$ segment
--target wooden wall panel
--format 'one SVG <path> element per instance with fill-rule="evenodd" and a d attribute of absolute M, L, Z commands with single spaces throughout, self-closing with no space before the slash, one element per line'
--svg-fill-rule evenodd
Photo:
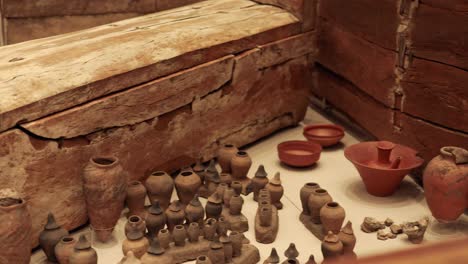
<path fill-rule="evenodd" d="M 443 9 L 457 11 L 468 12 L 468 2 L 465 0 L 420 0 L 420 3 L 434 7 L 441 8 Z"/>
<path fill-rule="evenodd" d="M 312 30 L 315 28 L 316 19 L 317 15 L 317 5 L 319 0 L 252 0 L 259 3 L 277 6 L 289 11 L 301 20 L 303 25 L 303 31 L 307 31 Z"/>

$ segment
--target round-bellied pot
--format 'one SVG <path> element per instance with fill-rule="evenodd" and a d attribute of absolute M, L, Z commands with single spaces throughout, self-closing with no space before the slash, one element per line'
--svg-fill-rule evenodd
<path fill-rule="evenodd" d="M 242 197 L 241 196 L 236 194 L 237 195 L 233 195 L 230 202 L 229 211 L 231 215 L 240 215 L 243 205 L 244 202 Z"/>
<path fill-rule="evenodd" d="M 123 170 L 117 157 L 92 157 L 84 170 L 83 178 L 84 182 L 83 186 L 90 224 L 100 242 L 105 242 L 109 240 L 112 234 L 114 228 L 120 216 L 124 206 L 124 201 L 126 196 L 127 182 L 127 175 Z"/>
<path fill-rule="evenodd" d="M 2 263 L 29 264 L 31 255 L 31 245 L 32 221 L 28 210 L 26 201 L 15 191 L 11 189 L 1 189 L 0 194 L 0 251 Z"/>
<path fill-rule="evenodd" d="M 329 202 L 321 208 L 320 213 L 320 217 L 323 228 L 325 233 L 328 233 L 328 231 L 332 231 L 334 234 L 338 234 L 340 231 L 344 221 L 345 217 L 345 212 L 344 208 L 340 206 L 337 202 Z"/>
<path fill-rule="evenodd" d="M 122 250 L 124 255 L 125 255 L 130 251 L 134 252 L 135 257 L 140 258 L 145 254 L 149 246 L 149 242 L 147 238 L 144 236 L 144 232 L 143 232 L 136 226 L 132 226 L 128 232 L 126 236 L 126 238 L 122 243 Z"/>
<path fill-rule="evenodd" d="M 451 222 L 458 219 L 468 207 L 468 151 L 462 148 L 454 147 L 443 147 L 440 151 L 440 155 L 434 158 L 430 161 L 425 169 L 423 176 L 423 180 L 426 200 L 433 216 L 440 222 Z"/>
<path fill-rule="evenodd" d="M 153 203 L 154 200 L 158 200 L 161 207 L 165 210 L 167 209 L 170 203 L 174 187 L 174 181 L 170 175 L 165 172 L 161 171 L 156 171 L 151 174 L 147 179 L 145 183 L 145 187 L 146 187 L 150 202 Z"/>
<path fill-rule="evenodd" d="M 283 207 L 283 203 L 282 205 L 281 199 L 284 193 L 284 189 L 281 183 L 280 174 L 281 173 L 277 172 L 271 181 L 267 184 L 266 189 L 269 190 L 271 203 L 278 209 L 282 209 Z"/>
<path fill-rule="evenodd" d="M 344 253 L 348 254 L 353 252 L 356 242 L 356 238 L 354 234 L 354 232 L 352 228 L 352 224 L 349 220 L 346 225 L 342 228 L 338 236 L 340 240 L 343 244 Z"/>
<path fill-rule="evenodd" d="M 311 217 L 312 222 L 318 224 L 322 223 L 321 222 L 320 215 L 320 211 L 324 205 L 325 205 L 330 202 L 332 202 L 332 198 L 328 193 L 326 190 L 320 188 L 313 191 L 313 192 L 309 197 L 308 201 L 308 205 Z"/>
<path fill-rule="evenodd" d="M 182 204 L 187 205 L 193 198 L 198 192 L 198 190 L 200 187 L 202 183 L 200 177 L 193 172 L 191 171 L 183 171 L 176 177 L 175 181 L 175 185 L 178 197 Z"/>
<path fill-rule="evenodd" d="M 218 219 L 221 215 L 223 207 L 223 204 L 217 192 L 215 192 L 209 197 L 205 207 L 206 218 L 211 218 Z"/>
<path fill-rule="evenodd" d="M 301 188 L 300 193 L 300 198 L 302 206 L 302 213 L 306 215 L 310 215 L 310 213 L 308 205 L 308 201 L 309 197 L 313 192 L 315 190 L 320 188 L 319 184 L 312 182 L 308 182 Z"/>
<path fill-rule="evenodd" d="M 277 147 L 279 157 L 280 161 L 287 165 L 295 167 L 306 167 L 314 165 L 320 158 L 321 153 L 322 149 L 321 145 L 313 142 L 307 141 L 293 140 L 280 143 Z"/>
<path fill-rule="evenodd" d="M 329 231 L 327 235 L 323 239 L 321 247 L 322 253 L 325 259 L 329 258 L 333 258 L 341 256 L 343 253 L 343 245 L 341 241 L 339 239 L 337 235 L 333 234 L 333 232 Z"/>
<path fill-rule="evenodd" d="M 248 172 L 252 164 L 252 161 L 250 157 L 247 152 L 243 151 L 239 151 L 232 157 L 231 162 L 231 173 L 233 180 L 239 180 L 246 179 L 248 174 Z"/>
<path fill-rule="evenodd" d="M 181 247 L 185 246 L 185 241 L 187 237 L 187 233 L 184 225 L 177 225 L 174 227 L 173 234 L 173 238 L 175 246 L 177 246 Z"/>
<path fill-rule="evenodd" d="M 254 194 L 254 200 L 257 201 L 258 201 L 258 195 L 260 190 L 266 187 L 266 186 L 269 182 L 268 178 L 267 177 L 268 175 L 263 165 L 260 165 L 258 169 L 255 174 L 255 175 L 252 179 L 251 183 L 252 190 Z"/>
<path fill-rule="evenodd" d="M 172 240 L 172 236 L 168 229 L 161 229 L 157 237 L 157 239 L 159 242 L 162 248 L 166 249 L 169 248 L 170 243 Z"/>
<path fill-rule="evenodd" d="M 82 234 L 79 239 L 77 243 L 75 245 L 73 252 L 70 256 L 69 261 L 70 264 L 96 264 L 98 263 L 98 259 L 96 251 L 91 247 L 91 243 L 87 240 L 84 234 Z"/>
<path fill-rule="evenodd" d="M 205 214 L 205 210 L 202 205 L 198 198 L 198 195 L 195 195 L 191 202 L 186 206 L 185 211 L 186 218 L 189 223 L 195 222 L 199 224 L 201 226 L 203 226 L 203 223 Z"/>
<path fill-rule="evenodd" d="M 148 231 L 148 237 L 152 238 L 156 236 L 159 232 L 159 231 L 165 227 L 166 223 L 166 216 L 164 212 L 160 206 L 158 200 L 155 200 L 152 205 L 148 208 L 145 221 L 146 223 L 146 227 Z"/>
<path fill-rule="evenodd" d="M 133 181 L 128 184 L 127 189 L 126 203 L 129 210 L 128 216 L 137 215 L 144 218 L 145 216 L 145 200 L 147 191 L 146 190 L 145 186 L 139 181 Z"/>
<path fill-rule="evenodd" d="M 124 227 L 124 232 L 126 236 L 127 236 L 130 231 L 134 229 L 136 229 L 143 233 L 143 235 L 146 231 L 146 222 L 140 216 L 134 215 L 129 217 Z"/>
<path fill-rule="evenodd" d="M 208 218 L 205 222 L 203 232 L 204 230 L 204 237 L 207 241 L 208 240 L 212 241 L 217 231 L 217 220 L 213 218 Z"/>
<path fill-rule="evenodd" d="M 199 238 L 201 234 L 201 232 L 199 224 L 197 222 L 194 222 L 190 223 L 188 228 L 187 231 L 187 235 L 189 239 L 190 242 L 194 243 L 199 241 Z"/>
<path fill-rule="evenodd" d="M 69 236 L 64 236 L 55 247 L 54 252 L 55 252 L 55 256 L 59 264 L 68 264 L 69 262 L 70 255 L 73 253 L 74 247 L 77 242 L 73 237 Z"/>
<path fill-rule="evenodd" d="M 325 147 L 332 146 L 338 143 L 344 136 L 344 129 L 340 126 L 332 124 L 316 124 L 314 125 L 309 125 L 304 128 L 303 134 L 308 140 L 319 144 Z"/>
<path fill-rule="evenodd" d="M 219 148 L 218 153 L 218 162 L 222 169 L 222 172 L 226 173 L 230 173 L 231 171 L 231 160 L 238 151 L 237 147 L 236 147 L 232 144 L 224 144 L 223 146 Z"/>
<path fill-rule="evenodd" d="M 48 261 L 53 262 L 57 262 L 57 259 L 55 255 L 55 247 L 60 241 L 64 237 L 69 235 L 68 231 L 66 230 L 56 223 L 55 216 L 49 212 L 47 222 L 43 230 L 40 234 L 39 239 L 39 243 L 47 257 Z"/>
<path fill-rule="evenodd" d="M 173 201 L 165 212 L 166 216 L 167 225 L 168 229 L 172 232 L 172 231 L 176 225 L 179 225 L 184 223 L 185 217 L 185 213 L 181 206 L 179 200 L 174 200 L 176 201 Z"/>

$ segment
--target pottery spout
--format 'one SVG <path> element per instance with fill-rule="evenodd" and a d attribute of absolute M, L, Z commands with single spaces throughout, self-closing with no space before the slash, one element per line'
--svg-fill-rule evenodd
<path fill-rule="evenodd" d="M 390 167 L 392 169 L 398 169 L 399 166 L 401 162 L 401 157 L 397 157 L 392 163 Z"/>
<path fill-rule="evenodd" d="M 396 145 L 391 142 L 386 141 L 382 141 L 377 144 L 378 154 L 378 162 L 382 164 L 390 164 L 390 157 L 391 153 L 395 146 Z"/>

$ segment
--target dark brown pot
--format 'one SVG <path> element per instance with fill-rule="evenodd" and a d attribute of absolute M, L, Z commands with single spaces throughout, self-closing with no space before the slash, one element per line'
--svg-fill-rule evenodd
<path fill-rule="evenodd" d="M 57 259 L 55 255 L 55 247 L 60 241 L 64 237 L 69 235 L 68 231 L 63 228 L 57 224 L 55 218 L 52 213 L 49 213 L 47 223 L 44 228 L 44 229 L 40 234 L 39 239 L 39 243 L 41 247 L 46 255 L 48 260 L 51 262 L 57 262 Z"/>
<path fill-rule="evenodd" d="M 260 165 L 255 175 L 252 179 L 251 184 L 252 190 L 254 194 L 254 200 L 257 201 L 258 201 L 258 195 L 260 190 L 266 187 L 266 186 L 269 182 L 269 181 L 267 177 L 268 175 L 266 171 L 265 170 L 263 165 Z"/>
<path fill-rule="evenodd" d="M 54 250 L 57 261 L 61 264 L 67 264 L 69 263 L 69 259 L 74 250 L 74 247 L 77 242 L 73 237 L 69 236 L 64 236 L 66 237 L 62 237 L 62 238 L 58 244 L 56 245 Z"/>
<path fill-rule="evenodd" d="M 283 203 L 282 205 L 281 199 L 284 193 L 284 189 L 281 183 L 280 176 L 279 172 L 277 172 L 272 180 L 267 184 L 266 189 L 269 190 L 271 203 L 278 209 L 282 209 L 283 207 Z"/>
<path fill-rule="evenodd" d="M 162 248 L 166 249 L 169 248 L 169 245 L 172 240 L 172 236 L 170 233 L 168 229 L 161 229 L 157 237 Z"/>
<path fill-rule="evenodd" d="M 346 225 L 342 228 L 338 236 L 340 240 L 343 244 L 344 253 L 352 253 L 354 249 L 356 242 L 356 238 L 353 231 L 351 222 L 349 220 Z"/>
<path fill-rule="evenodd" d="M 343 245 L 341 241 L 339 240 L 338 236 L 334 234 L 330 231 L 325 237 L 322 243 L 321 247 L 322 253 L 325 259 L 330 258 L 338 257 L 342 255 L 343 253 Z"/>
<path fill-rule="evenodd" d="M 312 182 L 308 182 L 310 183 L 307 183 L 301 188 L 300 193 L 300 198 L 302 206 L 302 213 L 306 215 L 310 215 L 310 213 L 308 205 L 308 201 L 309 197 L 313 192 L 315 189 L 319 189 L 320 188 L 319 184 Z"/>
<path fill-rule="evenodd" d="M 175 185 L 178 197 L 182 204 L 187 205 L 193 198 L 198 191 L 202 183 L 199 176 L 194 173 L 195 172 L 187 171 L 183 171 L 185 172 L 181 172 L 176 178 L 175 181 Z"/>
<path fill-rule="evenodd" d="M 229 208 L 230 206 L 230 201 L 233 195 L 237 194 L 236 193 L 234 189 L 230 187 L 228 187 L 224 192 L 223 200 L 223 204 L 225 208 Z"/>
<path fill-rule="evenodd" d="M 325 189 L 317 189 L 313 191 L 313 193 L 309 196 L 308 203 L 309 209 L 311 217 L 311 219 L 314 223 L 319 224 L 321 223 L 320 216 L 320 211 L 323 206 L 330 202 L 332 202 L 332 198 Z"/>
<path fill-rule="evenodd" d="M 344 221 L 346 215 L 345 212 L 344 208 L 339 205 L 338 203 L 334 202 L 330 202 L 321 208 L 320 213 L 320 217 L 323 228 L 325 233 L 328 233 L 328 231 L 332 231 L 334 234 L 338 234 L 340 231 Z"/>
<path fill-rule="evenodd" d="M 20 197 L 20 196 L 17 192 L 10 189 L 0 190 L 0 249 L 2 263 L 29 264 L 31 255 L 31 240 L 32 224 L 26 201 Z"/>
<path fill-rule="evenodd" d="M 158 200 L 154 201 L 152 206 L 148 208 L 146 216 L 146 227 L 148 231 L 148 235 L 150 238 L 154 238 L 158 234 L 160 230 L 164 228 L 166 224 L 166 216 L 164 212 L 160 206 Z"/>
<path fill-rule="evenodd" d="M 131 226 L 131 227 L 126 236 L 126 238 L 122 243 L 122 250 L 124 255 L 125 255 L 130 251 L 134 252 L 135 257 L 140 258 L 145 254 L 149 246 L 149 242 L 147 238 L 145 237 L 143 232 L 136 226 Z"/>
<path fill-rule="evenodd" d="M 170 203 L 174 187 L 174 181 L 172 177 L 165 172 L 161 171 L 156 171 L 149 176 L 145 183 L 145 187 L 146 187 L 150 202 L 152 203 L 156 200 L 160 201 L 159 202 L 161 207 L 165 210 L 167 209 Z"/>
<path fill-rule="evenodd" d="M 69 259 L 69 263 L 72 264 L 97 264 L 98 262 L 97 254 L 95 250 L 91 247 L 91 243 L 87 240 L 84 234 L 82 234 L 79 239 L 77 243 L 75 245 L 74 250 Z"/>
<path fill-rule="evenodd" d="M 176 225 L 180 225 L 184 223 L 185 218 L 185 214 L 178 200 L 176 200 L 172 202 L 168 208 L 165 213 L 166 213 L 167 224 L 169 231 L 173 232 L 172 231 Z"/>
<path fill-rule="evenodd" d="M 198 195 L 195 195 L 195 196 L 190 203 L 186 206 L 185 211 L 186 218 L 189 223 L 195 222 L 202 226 L 203 224 L 205 214 L 205 210 L 202 205 L 198 198 Z"/>
<path fill-rule="evenodd" d="M 236 194 L 232 196 L 230 203 L 229 211 L 231 215 L 237 215 L 241 214 L 242 209 L 243 205 L 244 202 L 242 197 L 241 196 Z"/>
<path fill-rule="evenodd" d="M 135 229 L 138 230 L 144 234 L 146 231 L 146 222 L 140 217 L 136 215 L 132 215 L 134 216 L 130 216 L 127 221 L 124 228 L 125 235 L 127 236 L 130 231 Z"/>
<path fill-rule="evenodd" d="M 230 173 L 231 171 L 231 161 L 238 151 L 238 148 L 231 144 L 224 144 L 218 151 L 218 162 L 222 169 L 222 172 L 226 173 Z"/>
<path fill-rule="evenodd" d="M 177 246 L 181 247 L 185 246 L 185 241 L 187 237 L 187 233 L 185 228 L 184 225 L 176 225 L 173 231 L 173 239 L 176 247 Z"/>
<path fill-rule="evenodd" d="M 239 180 L 246 179 L 248 174 L 248 172 L 252 164 L 252 161 L 250 157 L 247 152 L 243 151 L 238 151 L 235 156 L 231 159 L 231 173 L 233 180 Z"/>
<path fill-rule="evenodd" d="M 221 215 L 223 207 L 222 205 L 222 201 L 220 198 L 218 193 L 216 192 L 209 197 L 205 207 L 206 217 L 207 218 L 211 218 L 218 219 Z"/>
<path fill-rule="evenodd" d="M 123 170 L 117 157 L 92 157 L 84 170 L 84 183 L 83 187 L 91 226 L 100 241 L 104 242 L 108 241 L 117 222 L 121 215 L 124 205 L 124 201 L 126 196 L 127 180 L 127 175 Z"/>
<path fill-rule="evenodd" d="M 191 223 L 190 223 L 188 228 L 187 231 L 187 235 L 188 237 L 190 242 L 194 243 L 199 241 L 199 239 L 201 232 L 199 224 L 197 222 L 193 222 Z"/>
<path fill-rule="evenodd" d="M 128 184 L 127 189 L 126 203 L 129 210 L 128 216 L 137 215 L 143 218 L 145 217 L 145 200 L 147 191 L 146 190 L 145 186 L 139 181 L 133 181 Z"/>

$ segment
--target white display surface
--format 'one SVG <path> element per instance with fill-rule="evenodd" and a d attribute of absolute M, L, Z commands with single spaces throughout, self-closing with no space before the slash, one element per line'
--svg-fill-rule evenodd
<path fill-rule="evenodd" d="M 341 204 L 346 212 L 346 221 L 351 220 L 357 239 L 355 251 L 360 257 L 419 246 L 411 243 L 406 239 L 406 235 L 400 235 L 395 239 L 383 241 L 377 239 L 376 233 L 367 234 L 360 230 L 360 225 L 366 216 L 374 217 L 382 221 L 388 217 L 399 223 L 418 220 L 431 214 L 426 204 L 422 189 L 407 176 L 396 193 L 389 197 L 383 198 L 371 196 L 367 193 L 356 169 L 344 156 L 343 152 L 345 147 L 359 142 L 359 139 L 347 133 L 339 146 L 324 149 L 317 164 L 310 168 L 298 169 L 281 164 L 278 158 L 276 146 L 283 141 L 294 140 L 305 140 L 302 134 L 303 124 L 332 123 L 328 119 L 312 110 L 309 110 L 304 121 L 300 126 L 284 130 L 255 143 L 246 148 L 253 161 L 248 177 L 252 177 L 259 165 L 263 164 L 271 179 L 279 170 L 285 191 L 282 201 L 284 205 L 283 209 L 279 211 L 280 225 L 278 235 L 275 242 L 271 244 L 260 244 L 255 241 L 254 220 L 257 204 L 253 199 L 253 193 L 244 198 L 243 214 L 248 218 L 250 230 L 245 234 L 252 244 L 259 248 L 262 262 L 268 257 L 273 246 L 277 249 L 282 261 L 285 259 L 284 252 L 290 243 L 295 243 L 300 254 L 298 258 L 301 263 L 305 263 L 311 253 L 319 264 L 322 260 L 322 255 L 320 250 L 321 242 L 305 228 L 299 220 L 302 205 L 299 196 L 299 191 L 306 182 L 315 182 L 328 191 L 335 201 Z M 104 264 L 114 264 L 119 262 L 123 256 L 121 242 L 125 239 L 123 229 L 127 218 L 122 216 L 114 232 L 115 240 L 106 244 L 92 243 L 98 254 L 98 262 Z M 454 233 L 444 235 L 427 230 L 423 245 L 430 243 L 468 235 L 468 217 L 465 215 L 459 220 Z M 41 250 L 33 255 L 31 263 L 46 263 L 45 256 Z M 89 232 L 89 228 L 85 228 L 72 234 L 77 237 L 82 232 Z M 177 199 L 174 191 L 173 199 Z M 206 199 L 201 199 L 204 205 Z"/>

